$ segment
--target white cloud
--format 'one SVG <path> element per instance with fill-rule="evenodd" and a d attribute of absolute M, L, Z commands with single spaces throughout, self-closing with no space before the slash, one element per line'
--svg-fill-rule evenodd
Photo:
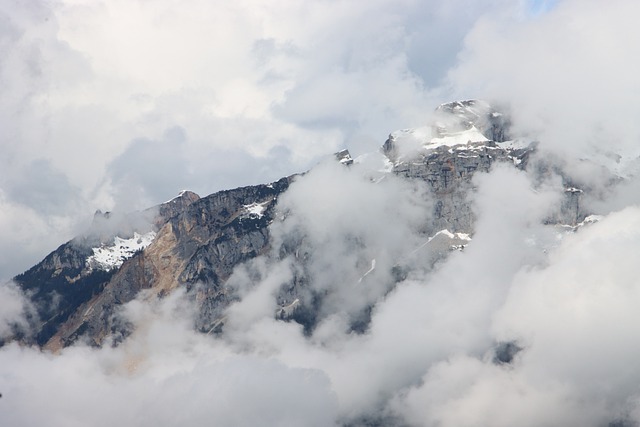
<path fill-rule="evenodd" d="M 44 213 L 35 209 L 12 200 L 0 189 L 0 233 L 2 237 L 0 244 L 0 271 L 7 273 L 12 272 L 19 273 L 33 266 L 33 260 L 41 260 L 54 248 L 58 247 L 64 240 L 70 239 L 81 231 L 76 225 L 77 217 Z"/>
<path fill-rule="evenodd" d="M 23 293 L 19 287 L 11 282 L 0 285 L 0 340 L 6 339 L 17 332 L 27 335 L 31 332 L 29 325 L 29 317 L 34 315 L 35 311 L 27 297 Z"/>
<path fill-rule="evenodd" d="M 127 317 L 139 327 L 132 338 L 116 350 L 107 346 L 100 350 L 79 346 L 63 350 L 61 354 L 53 355 L 11 344 L 0 350 L 0 383 L 3 409 L 0 413 L 0 421 L 4 425 L 22 426 L 46 424 L 52 426 L 86 425 L 105 426 L 115 423 L 128 426 L 153 424 L 167 426 L 183 423 L 191 425 L 208 425 L 214 422 L 221 425 L 252 426 L 261 423 L 286 426 L 308 425 L 323 426 L 331 424 L 336 412 L 336 401 L 325 375 L 319 371 L 288 367 L 280 362 L 251 355 L 233 354 L 210 338 L 189 330 L 187 303 L 179 292 L 162 301 L 133 302 L 126 307 Z"/>
<path fill-rule="evenodd" d="M 295 254 L 290 254 L 291 262 L 308 281 L 307 288 L 301 291 L 309 304 L 312 297 L 307 291 L 327 295 L 320 308 L 320 317 L 339 312 L 355 315 L 380 298 L 388 289 L 391 281 L 390 270 L 396 263 L 409 261 L 409 254 L 427 238 L 421 235 L 430 219 L 431 205 L 423 182 L 405 182 L 392 175 L 372 177 L 365 165 L 355 164 L 348 168 L 331 158 L 317 166 L 307 174 L 298 178 L 280 198 L 278 207 L 287 219 L 272 226 L 274 257 L 285 247 L 301 242 Z"/>
<path fill-rule="evenodd" d="M 466 356 L 455 356 L 450 359 L 433 365 L 423 379 L 422 385 L 418 388 L 411 389 L 398 400 L 394 401 L 394 410 L 404 415 L 408 421 L 417 426 L 484 426 L 489 425 L 497 427 L 515 425 L 529 426 L 552 425 L 604 425 L 613 420 L 603 417 L 602 407 L 595 406 L 585 407 L 572 393 L 576 392 L 560 384 L 538 384 L 534 379 L 525 377 L 519 372 Z"/>
<path fill-rule="evenodd" d="M 535 15 L 530 2 L 462 2 L 307 2 L 303 3 L 223 2 L 69 2 L 31 5 L 2 2 L 0 83 L 7 91 L 0 101 L 0 122 L 3 126 L 0 183 L 1 276 L 16 274 L 72 235 L 77 223 L 94 209 L 161 202 L 186 185 L 203 194 L 222 188 L 269 180 L 307 168 L 321 156 L 355 140 L 361 149 L 379 144 L 394 128 L 420 125 L 442 94 L 488 98 L 511 106 L 517 130 L 541 139 L 541 148 L 562 158 L 573 177 L 600 187 L 610 185 L 594 166 L 574 160 L 588 154 L 631 175 L 638 152 L 637 108 L 633 95 L 637 89 L 636 3 L 563 0 Z M 533 182 L 531 175 L 500 167 L 475 179 L 478 220 L 472 243 L 433 270 L 413 259 L 414 274 L 389 294 L 389 268 L 423 240 L 419 233 L 430 206 L 416 187 L 388 177 L 374 185 L 369 173 L 327 162 L 298 180 L 280 202 L 290 219 L 271 228 L 278 243 L 290 237 L 305 236 L 311 286 L 328 295 L 317 329 L 307 338 L 299 325 L 274 320 L 275 291 L 301 267 L 292 256 L 279 261 L 260 259 L 236 273 L 232 281 L 245 299 L 228 310 L 227 332 L 219 338 L 192 333 L 191 304 L 179 293 L 159 301 L 132 302 L 123 312 L 139 328 L 121 347 L 97 349 L 75 346 L 56 356 L 11 344 L 0 349 L 0 425 L 208 424 L 235 425 L 328 425 L 381 414 L 419 425 L 603 425 L 616 420 L 638 420 L 637 267 L 639 219 L 635 181 L 595 206 L 608 216 L 601 222 L 556 240 L 556 230 L 540 225 L 559 200 L 560 184 Z M 0 333 L 25 316 L 21 298 L 11 286 L 1 288 Z M 492 364 L 494 344 L 515 339 L 523 348 L 510 366 Z M 370 327 L 363 335 L 348 331 L 352 314 L 374 305 Z M 617 164 L 608 151 L 620 151 L 632 162 Z M 374 258 L 377 269 L 358 284 Z M 447 74 L 443 88 L 434 84 Z M 440 41 L 452 50 L 439 51 Z"/>
<path fill-rule="evenodd" d="M 231 283 L 256 283 L 240 290 L 244 300 L 230 308 L 224 334 L 218 338 L 193 332 L 192 302 L 179 291 L 158 301 L 143 295 L 125 307 L 124 313 L 137 330 L 118 348 L 89 349 L 77 346 L 53 355 L 11 345 L 0 350 L 0 378 L 6 378 L 2 401 L 10 410 L 0 413 L 0 420 L 17 426 L 46 422 L 51 425 L 118 423 L 137 426 L 142 419 L 164 425 L 181 421 L 198 425 L 216 418 L 223 424 L 251 425 L 259 418 L 278 425 L 331 425 L 380 414 L 419 425 L 537 425 L 561 421 L 565 425 L 597 425 L 634 416 L 637 378 L 630 370 L 638 356 L 632 338 L 635 332 L 636 269 L 634 259 L 639 216 L 636 208 L 629 208 L 564 238 L 556 249 L 550 249 L 546 228 L 539 225 L 556 202 L 554 190 L 533 191 L 527 174 L 503 167 L 477 178 L 478 192 L 475 200 L 479 217 L 473 242 L 430 273 L 426 265 L 385 297 L 352 292 L 323 319 L 310 337 L 304 337 L 301 325 L 274 320 L 275 290 L 292 275 L 290 259 L 275 263 L 261 257 Z M 283 204 L 300 227 L 321 214 L 325 228 L 306 227 L 307 238 L 316 243 L 309 261 L 332 266 L 339 276 L 352 277 L 353 259 L 345 254 L 344 232 L 348 229 L 368 244 L 361 249 L 401 251 L 411 229 L 404 229 L 425 210 L 411 203 L 391 205 L 410 207 L 409 218 L 384 227 L 376 224 L 396 214 L 377 198 L 403 186 L 392 181 L 387 188 L 365 181 L 356 169 L 334 169 L 329 163 L 302 177 Z M 348 313 L 352 303 L 377 301 L 369 331 L 361 335 L 348 332 Z M 515 339 L 523 348 L 512 365 L 494 365 L 492 349 L 496 342 Z M 322 191 L 315 200 L 304 201 L 306 185 Z M 327 283 L 326 291 L 344 295 L 345 290 Z M 314 280 L 337 276 L 317 271 Z M 400 191 L 396 202 L 412 198 Z M 339 181 L 342 193 L 334 192 Z M 39 411 L 30 410 L 36 401 Z"/>
<path fill-rule="evenodd" d="M 635 41 L 637 34 L 635 19 L 639 5 L 631 1 L 614 1 L 605 5 L 597 1 L 564 0 L 559 2 L 547 13 L 526 20 L 514 20 L 512 16 L 505 14 L 486 15 L 478 21 L 466 37 L 459 64 L 450 72 L 449 81 L 462 97 L 471 93 L 510 105 L 514 116 L 514 124 L 518 130 L 540 140 L 543 148 L 571 159 L 570 168 L 577 166 L 576 159 L 590 156 L 602 161 L 613 152 L 633 161 L 639 154 L 640 129 L 637 125 L 637 109 L 634 95 L 638 90 L 637 76 L 640 71 L 640 49 Z M 576 170 L 576 174 L 581 175 L 586 173 Z M 587 173 L 593 173 L 592 167 Z"/>
<path fill-rule="evenodd" d="M 610 215 L 601 222 L 564 238 L 561 245 L 550 253 L 547 264 L 521 269 L 511 280 L 507 293 L 501 294 L 505 302 L 491 313 L 491 325 L 487 331 L 498 341 L 516 340 L 523 349 L 512 366 L 491 364 L 491 353 L 474 357 L 456 355 L 430 366 L 420 385 L 400 394 L 393 404 L 395 410 L 405 415 L 417 425 L 554 425 L 605 425 L 616 420 L 637 421 L 638 379 L 633 368 L 639 349 L 632 337 L 636 335 L 638 287 L 636 283 L 637 267 L 632 255 L 637 252 L 637 234 L 640 230 L 638 209 L 634 207 Z"/>
<path fill-rule="evenodd" d="M 522 361 L 533 376 L 542 369 L 548 377 L 561 381 L 568 381 L 587 392 L 610 390 L 612 396 L 637 393 L 635 374 L 630 374 L 628 368 L 634 364 L 640 348 L 631 338 L 637 333 L 636 305 L 640 296 L 640 289 L 637 285 L 638 265 L 634 260 L 640 228 L 638 207 L 631 207 L 608 216 L 600 222 L 567 239 L 550 257 L 551 264 L 547 268 L 524 273 L 515 280 L 504 308 L 496 316 L 495 330 L 501 339 L 520 339 L 527 348 Z"/>
<path fill-rule="evenodd" d="M 4 1 L 0 5 L 5 24 L 0 47 L 3 58 L 0 73 L 4 96 L 0 104 L 4 152 L 0 184 L 7 195 L 6 181 L 27 183 L 28 166 L 42 159 L 75 190 L 81 204 L 65 218 L 76 225 L 96 209 L 139 208 L 173 197 L 177 184 L 203 194 L 230 187 L 268 181 L 304 170 L 323 156 L 352 143 L 356 150 L 375 151 L 391 130 L 421 124 L 435 104 L 438 92 L 411 67 L 423 53 L 414 46 L 437 50 L 428 64 L 450 63 L 468 26 L 458 26 L 448 32 L 453 39 L 451 52 L 437 52 L 440 41 L 422 31 L 424 23 L 457 21 L 456 9 L 439 2 L 429 5 L 411 1 L 340 2 L 270 3 L 248 0 L 233 3 L 193 1 L 186 5 L 168 0 L 160 2 L 126 1 L 93 2 L 71 0 L 54 3 L 44 1 L 17 5 Z M 184 144 L 163 151 L 163 161 L 174 158 L 165 174 L 166 180 L 157 180 L 157 155 L 145 156 L 136 149 L 142 140 L 161 147 L 167 131 L 178 127 L 184 130 Z M 464 8 L 465 22 L 470 23 L 487 8 Z M 68 234 L 51 228 L 47 231 L 59 241 L 68 240 Z M 70 203 L 69 195 L 57 193 L 60 206 Z M 41 209 L 36 200 L 25 200 L 29 209 Z M 38 259 L 23 252 L 23 258 L 33 265 Z M 132 187 L 121 186 L 125 176 L 131 176 Z M 20 272 L 10 268 L 0 273 L 3 277 Z M 114 163 L 123 169 L 114 177 Z M 431 67 L 421 60 L 420 71 Z M 488 2 L 489 7 L 498 7 L 500 2 Z"/>

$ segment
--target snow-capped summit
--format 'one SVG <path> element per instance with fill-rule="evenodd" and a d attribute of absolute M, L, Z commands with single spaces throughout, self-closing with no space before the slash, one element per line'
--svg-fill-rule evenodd
<path fill-rule="evenodd" d="M 195 193 L 191 191 L 187 190 L 181 190 L 178 194 L 178 195 L 171 199 L 163 203 L 163 204 L 172 203 L 177 203 L 182 199 L 187 199 L 193 201 L 198 200 L 200 197 Z"/>
<path fill-rule="evenodd" d="M 498 111 L 485 102 L 477 100 L 466 100 L 453 102 L 440 105 L 435 111 L 434 122 L 427 126 L 396 131 L 390 134 L 383 147 L 384 153 L 394 162 L 400 162 L 422 152 L 444 146 L 452 147 L 482 143 L 490 141 L 501 143 L 507 141 L 509 121 L 504 113 Z"/>
<path fill-rule="evenodd" d="M 488 140 L 498 142 L 502 142 L 508 140 L 508 130 L 510 124 L 507 115 L 483 101 L 479 100 L 463 100 L 442 104 L 436 108 L 435 113 L 436 122 L 433 126 L 436 137 L 444 137 L 458 133 L 470 131 L 474 128 Z"/>

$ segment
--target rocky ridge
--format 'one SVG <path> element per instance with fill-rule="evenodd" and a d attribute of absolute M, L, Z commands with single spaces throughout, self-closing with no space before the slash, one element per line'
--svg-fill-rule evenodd
<path fill-rule="evenodd" d="M 131 325 L 123 324 L 116 315 L 121 306 L 144 293 L 145 297 L 163 296 L 184 287 L 199 308 L 194 327 L 202 332 L 211 333 L 220 331 L 224 323 L 224 310 L 237 296 L 225 283 L 237 265 L 266 253 L 271 248 L 270 225 L 276 218 L 278 197 L 296 180 L 294 175 L 267 185 L 259 185 L 218 192 L 202 198 L 191 192 L 183 192 L 176 198 L 143 212 L 122 216 L 97 212 L 91 229 L 84 235 L 62 245 L 37 265 L 14 279 L 30 296 L 38 311 L 32 320 L 35 336 L 18 338 L 56 351 L 81 339 L 99 347 L 106 342 L 117 343 L 129 335 Z M 523 170 L 528 168 L 536 145 L 509 140 L 509 121 L 506 115 L 479 101 L 463 101 L 441 105 L 437 110 L 437 123 L 426 129 L 400 131 L 391 134 L 381 149 L 389 164 L 388 172 L 407 179 L 424 181 L 434 202 L 432 219 L 424 227 L 427 250 L 435 262 L 450 251 L 463 249 L 473 234 L 475 216 L 467 195 L 473 190 L 472 178 L 476 172 L 488 172 L 495 163 L 504 163 Z M 280 308 L 273 314 L 280 319 L 297 321 L 311 330 L 317 321 L 318 300 L 303 299 L 307 278 L 302 264 L 301 273 L 276 296 Z M 109 269 L 88 261 L 99 248 L 108 248 L 120 239 L 138 236 L 153 232 L 155 236 L 147 246 L 128 254 L 119 264 Z M 575 227 L 588 216 L 581 207 L 582 190 L 572 191 L 568 183 L 562 210 L 549 221 Z M 336 154 L 336 159 L 347 168 L 356 162 L 346 150 Z M 354 331 L 366 330 L 366 314 L 353 323 Z M 393 275 L 395 281 L 402 281 L 406 275 L 400 264 Z M 401 146 L 408 141 L 417 149 L 408 154 Z M 292 247 L 272 252 L 282 256 L 297 250 Z"/>

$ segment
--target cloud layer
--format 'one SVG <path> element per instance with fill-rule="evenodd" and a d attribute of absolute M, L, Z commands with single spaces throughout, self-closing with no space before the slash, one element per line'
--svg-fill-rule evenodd
<path fill-rule="evenodd" d="M 590 208 L 606 217 L 571 234 L 543 225 L 562 195 L 555 176 L 543 182 L 510 167 L 475 176 L 474 206 L 478 216 L 473 242 L 434 268 L 419 257 L 412 259 L 413 274 L 390 291 L 387 271 L 423 240 L 420 226 L 431 210 L 419 187 L 375 174 L 361 165 L 348 169 L 324 162 L 294 183 L 278 207 L 289 219 L 272 227 L 275 239 L 304 239 L 311 286 L 330 295 L 312 335 L 305 335 L 301 325 L 274 320 L 277 289 L 301 268 L 294 257 L 265 257 L 238 269 L 231 281 L 244 298 L 229 308 L 225 333 L 218 338 L 194 333 L 191 301 L 179 292 L 157 302 L 130 302 L 121 313 L 138 327 L 128 341 L 116 348 L 71 347 L 56 356 L 11 344 L 0 349 L 0 425 L 257 425 L 389 425 L 444 426 L 635 425 L 640 422 L 640 348 L 637 344 L 640 211 L 637 196 L 638 107 L 632 95 L 638 91 L 637 5 L 631 1 L 599 1 L 499 2 L 464 2 L 307 2 L 303 3 L 221 2 L 114 2 L 1 3 L 0 81 L 7 94 L 0 101 L 3 155 L 0 159 L 0 277 L 14 275 L 77 232 L 93 209 L 133 209 L 160 202 L 186 187 L 205 194 L 221 188 L 269 180 L 307 168 L 338 147 L 371 152 L 395 128 L 424 125 L 430 109 L 446 97 L 482 97 L 510 108 L 517 133 L 539 141 L 542 153 L 564 168 L 570 179 L 594 188 Z M 0 335 L 23 323 L 29 307 L 13 286 L 0 287 Z M 511 341 L 521 348 L 510 364 L 495 363 L 495 346 Z M 371 324 L 363 334 L 349 328 L 356 316 L 371 305 Z M 627 183 L 613 188 L 612 174 L 628 177 Z"/>
<path fill-rule="evenodd" d="M 473 242 L 432 270 L 426 260 L 415 259 L 412 275 L 388 293 L 375 287 L 389 281 L 382 272 L 385 257 L 402 251 L 418 225 L 411 221 L 430 211 L 428 205 L 399 190 L 413 188 L 404 182 L 365 181 L 358 166 L 349 169 L 326 163 L 298 180 L 280 205 L 294 225 L 273 233 L 306 233 L 310 284 L 340 298 L 330 301 L 312 335 L 305 335 L 302 326 L 274 319 L 277 288 L 291 278 L 293 265 L 287 258 L 261 257 L 251 267 L 240 267 L 230 282 L 240 284 L 247 279 L 246 268 L 261 272 L 240 289 L 243 299 L 230 307 L 224 333 L 217 337 L 195 333 L 193 301 L 179 291 L 156 302 L 143 296 L 125 306 L 120 314 L 137 326 L 133 335 L 119 347 L 96 349 L 78 345 L 53 355 L 11 344 L 0 350 L 0 379 L 3 393 L 0 421 L 9 425 L 69 425 L 74 423 L 96 425 L 189 424 L 254 425 L 259 421 L 275 425 L 359 425 L 374 421 L 388 425 L 450 426 L 565 425 L 598 426 L 614 422 L 639 422 L 637 361 L 640 349 L 635 343 L 640 268 L 635 260 L 640 232 L 640 209 L 630 206 L 571 234 L 542 224 L 562 191 L 552 187 L 534 187 L 528 174 L 505 166 L 476 177 L 475 206 L 479 216 Z M 409 208 L 406 219 L 376 229 L 373 225 L 395 214 L 376 204 L 394 188 L 398 193 L 395 207 Z M 356 305 L 374 304 L 367 332 L 354 334 L 349 327 L 349 317 Z M 496 345 L 514 341 L 521 350 L 510 364 L 495 363 Z M 359 261 L 376 256 L 380 272 L 357 282 L 365 266 Z M 307 186 L 327 192 L 327 198 L 309 202 Z M 20 295 L 2 299 L 19 313 Z M 329 177 L 335 178 L 347 192 L 336 196 Z M 366 219 L 350 208 L 355 205 L 368 207 Z M 361 247 L 350 245 L 353 240 L 367 242 Z M 337 221 L 339 210 L 347 221 Z"/>
<path fill-rule="evenodd" d="M 340 2 L 270 3 L 248 0 L 233 3 L 193 1 L 185 5 L 168 0 L 152 4 L 142 1 L 73 1 L 51 2 L 44 0 L 17 5 L 9 1 L 0 2 L 0 49 L 3 59 L 0 69 L 3 98 L 0 105 L 3 155 L 0 170 L 1 229 L 4 237 L 1 251 L 15 254 L 0 265 L 0 277 L 10 277 L 26 269 L 62 241 L 78 233 L 94 211 L 142 209 L 169 199 L 185 187 L 204 195 L 221 189 L 274 180 L 309 168 L 320 157 L 347 146 L 356 154 L 375 150 L 392 130 L 424 124 L 434 105 L 449 99 L 449 91 L 440 85 L 477 18 L 494 10 L 513 9 L 507 1 L 491 0 L 470 7 L 465 1 L 404 1 Z M 14 236 L 15 216 L 23 216 L 33 231 Z"/>

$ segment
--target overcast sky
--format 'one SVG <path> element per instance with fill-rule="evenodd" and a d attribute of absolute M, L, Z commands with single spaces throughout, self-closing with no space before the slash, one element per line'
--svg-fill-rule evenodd
<path fill-rule="evenodd" d="M 238 186 L 265 182 L 309 168 L 322 156 L 346 147 L 358 154 L 374 150 L 396 129 L 424 125 L 434 107 L 455 97 L 477 97 L 478 89 L 459 86 L 450 77 L 470 44 L 472 53 L 478 50 L 468 38 L 495 21 L 527 26 L 552 10 L 552 2 L 500 0 L 368 1 L 191 1 L 187 2 L 114 0 L 1 1 L 0 6 L 0 144 L 3 150 L 0 159 L 0 277 L 8 278 L 22 271 L 86 227 L 94 211 L 142 209 L 170 198 L 185 188 L 203 195 Z"/>
<path fill-rule="evenodd" d="M 203 195 L 225 188 L 268 181 L 315 166 L 322 157 L 347 146 L 355 155 L 375 150 L 395 129 L 427 125 L 434 106 L 453 99 L 481 98 L 510 110 L 515 134 L 540 141 L 539 154 L 561 166 L 574 184 L 591 190 L 584 207 L 604 217 L 572 234 L 544 224 L 565 193 L 558 176 L 539 177 L 504 165 L 474 177 L 473 207 L 478 216 L 472 242 L 433 269 L 418 255 L 411 275 L 389 292 L 388 270 L 403 252 L 420 244 L 421 220 L 432 211 L 418 184 L 390 176 L 374 185 L 364 162 L 348 169 L 326 161 L 296 181 L 278 202 L 291 215 L 270 228 L 275 243 L 304 234 L 312 286 L 326 297 L 316 331 L 305 337 L 300 325 L 274 320 L 275 290 L 295 272 L 295 259 L 263 256 L 236 268 L 230 282 L 243 298 L 228 308 L 224 334 L 216 338 L 193 332 L 193 308 L 180 290 L 160 300 L 139 298 L 117 313 L 136 326 L 135 334 L 117 348 L 68 347 L 57 356 L 13 344 L 0 348 L 0 424 L 16 426 L 123 425 L 334 425 L 384 415 L 404 426 L 631 426 L 640 424 L 640 262 L 640 126 L 640 78 L 640 4 L 636 0 L 336 1 L 100 1 L 14 2 L 0 0 L 0 277 L 10 277 L 28 267 L 86 226 L 95 209 L 131 210 L 157 204 L 186 187 Z M 10 323 L 23 321 L 28 304 L 14 285 L 0 286 L 0 337 L 7 334 Z M 516 341 L 522 348 L 511 365 L 498 365 L 492 362 L 496 342 Z M 365 334 L 350 333 L 347 318 L 372 304 L 371 325 Z M 360 281 L 374 258 L 378 267 Z"/>
<path fill-rule="evenodd" d="M 3 151 L 0 160 L 0 277 L 8 278 L 39 261 L 44 255 L 85 228 L 95 210 L 138 210 L 168 199 L 184 188 L 205 195 L 221 189 L 265 182 L 309 168 L 322 157 L 346 146 L 356 155 L 377 149 L 395 129 L 425 125 L 433 108 L 443 101 L 479 97 L 513 107 L 519 129 L 554 143 L 558 150 L 579 154 L 597 135 L 611 135 L 612 144 L 634 142 L 638 132 L 630 126 L 638 110 L 628 97 L 637 87 L 639 49 L 634 15 L 639 6 L 633 1 L 615 0 L 603 5 L 600 1 L 489 0 L 315 1 L 188 1 L 77 0 L 16 2 L 1 0 L 0 5 L 0 143 Z"/>

